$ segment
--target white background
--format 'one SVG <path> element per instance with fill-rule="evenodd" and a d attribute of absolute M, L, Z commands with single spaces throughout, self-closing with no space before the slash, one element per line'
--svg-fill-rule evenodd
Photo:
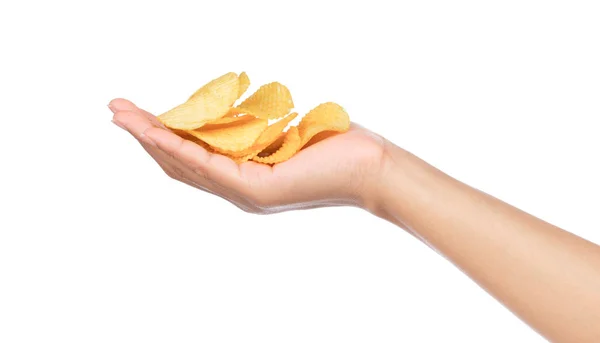
<path fill-rule="evenodd" d="M 599 198 L 600 26 L 598 1 L 411 1 L 316 1 L 197 1 L 188 2 L 104 1 L 93 2 L 39 1 L 5 1 L 0 6 L 0 98 L 2 167 L 0 171 L 0 342 L 541 342 L 545 341 L 445 260 L 401 230 L 361 210 L 350 208 L 323 209 L 266 216 L 248 215 L 224 201 L 169 179 L 131 137 L 110 122 L 109 99 L 123 96 L 157 115 L 182 101 L 206 81 L 229 71 L 249 73 L 253 89 L 272 80 L 287 84 L 301 113 L 324 100 L 342 103 L 353 120 L 381 134 L 453 176 L 585 238 L 600 244 Z"/>

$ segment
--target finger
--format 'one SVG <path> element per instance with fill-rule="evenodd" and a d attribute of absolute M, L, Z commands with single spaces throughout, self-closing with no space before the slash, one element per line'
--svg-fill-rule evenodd
<path fill-rule="evenodd" d="M 179 180 L 184 179 L 194 179 L 193 186 L 214 194 L 214 192 L 209 190 L 209 188 L 219 188 L 211 181 L 202 177 L 192 170 L 189 166 L 169 155 L 155 146 L 149 145 L 145 143 L 141 143 L 144 148 L 170 177 Z"/>
<path fill-rule="evenodd" d="M 155 127 L 146 117 L 137 111 L 138 112 L 130 111 L 117 111 L 114 115 L 113 120 L 116 124 L 120 126 L 130 133 L 135 138 L 140 141 L 150 145 L 155 146 L 154 142 L 146 137 L 144 133 L 149 129 Z"/>
<path fill-rule="evenodd" d="M 232 194 L 228 188 L 222 184 L 215 183 L 208 175 L 208 162 L 211 158 L 211 154 L 195 143 L 184 140 L 168 131 L 152 114 L 139 108 L 127 99 L 116 98 L 109 103 L 109 107 L 114 114 L 113 121 L 118 125 L 132 134 L 149 154 L 170 177 L 186 184 L 211 194 L 218 196 L 247 211 L 252 209 L 238 194 Z M 158 149 L 154 140 L 147 137 L 146 132 L 152 128 L 167 133 L 167 140 L 163 147 L 166 151 Z M 213 164 L 217 165 L 222 164 L 229 165 L 230 172 L 225 174 L 235 175 L 234 171 L 237 165 L 229 159 L 219 156 Z M 191 171 L 188 166 L 192 166 Z"/>
<path fill-rule="evenodd" d="M 122 98 L 118 98 L 111 100 L 108 105 L 108 106 L 111 110 L 114 113 L 120 111 L 134 111 L 138 109 L 137 106 L 130 101 Z"/>
<path fill-rule="evenodd" d="M 220 196 L 210 189 L 209 187 L 200 180 L 191 180 L 198 177 L 192 172 L 190 172 L 188 168 L 164 153 L 156 147 L 144 143 L 140 143 L 144 149 L 157 163 L 170 178 L 180 181 L 188 185 L 209 193 L 215 195 Z M 225 196 L 221 196 L 222 197 L 230 200 Z"/>
<path fill-rule="evenodd" d="M 238 190 L 245 186 L 240 177 L 240 171 L 238 165 L 230 159 L 222 155 L 210 153 L 203 148 L 196 144 L 164 130 L 156 129 L 150 129 L 146 132 L 146 136 L 153 141 L 163 151 L 168 155 L 188 166 L 192 170 L 210 181 L 216 182 L 219 185 Z"/>
<path fill-rule="evenodd" d="M 211 155 L 203 148 L 192 142 L 185 140 L 174 134 L 157 128 L 151 125 L 147 119 L 138 111 L 119 111 L 115 113 L 115 120 L 122 124 L 125 129 L 129 132 L 144 145 L 152 146 L 154 151 L 150 154 L 162 167 L 166 164 L 172 164 L 171 170 L 176 172 L 174 173 L 184 175 L 178 171 L 189 168 L 204 178 L 200 185 L 204 188 L 208 188 L 215 182 L 207 176 L 206 169 L 200 166 L 204 165 L 197 160 L 209 161 Z M 181 156 L 175 153 L 175 149 L 172 148 L 165 151 L 158 149 L 154 141 L 148 138 L 146 134 L 149 129 L 153 129 L 164 132 L 171 136 L 170 138 L 175 140 L 175 143 L 171 143 L 166 146 L 182 145 L 184 151 L 189 151 L 192 147 L 192 152 L 185 154 L 188 158 L 182 160 Z M 193 159 L 190 157 L 193 153 Z"/>
<path fill-rule="evenodd" d="M 144 143 L 140 143 L 144 149 L 157 163 L 169 177 L 180 181 L 184 182 L 189 185 L 204 191 L 214 194 L 204 185 L 199 182 L 188 180 L 188 176 L 186 172 L 186 167 L 173 160 L 163 152 L 157 148 L 153 146 Z"/>
<path fill-rule="evenodd" d="M 146 151 L 159 165 L 167 175 L 171 178 L 208 193 L 224 199 L 238 207 L 246 211 L 250 211 L 254 208 L 249 204 L 247 200 L 236 194 L 229 193 L 224 187 L 214 183 L 208 183 L 203 179 L 199 177 L 196 173 L 192 171 L 186 166 L 168 156 L 157 148 L 144 143 L 140 143 Z"/>
<path fill-rule="evenodd" d="M 116 98 L 111 101 L 108 106 L 114 114 L 115 113 L 121 111 L 127 111 L 138 112 L 144 115 L 149 120 L 150 120 L 153 125 L 157 127 L 166 128 L 153 114 L 138 107 L 130 101 L 122 98 Z"/>

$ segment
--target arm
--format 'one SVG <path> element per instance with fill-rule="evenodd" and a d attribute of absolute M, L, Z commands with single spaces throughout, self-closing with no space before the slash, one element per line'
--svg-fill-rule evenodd
<path fill-rule="evenodd" d="M 447 258 L 505 306 L 545 337 L 554 342 L 600 342 L 600 247 L 592 243 L 558 228 L 454 179 L 407 152 L 387 142 L 385 149 L 385 161 L 381 181 L 376 185 L 366 203 L 371 212 L 402 227 Z"/>
<path fill-rule="evenodd" d="M 538 219 L 452 178 L 377 135 L 354 124 L 349 132 L 326 139 L 300 152 L 288 161 L 271 167 L 250 162 L 238 165 L 223 155 L 212 154 L 201 147 L 166 130 L 153 115 L 122 99 L 115 99 L 109 106 L 114 113 L 113 121 L 134 136 L 148 153 L 170 177 L 226 200 L 247 212 L 265 214 L 291 210 L 327 206 L 355 206 L 363 208 L 405 229 L 443 255 L 539 333 L 554 342 L 600 342 L 600 247 Z"/>

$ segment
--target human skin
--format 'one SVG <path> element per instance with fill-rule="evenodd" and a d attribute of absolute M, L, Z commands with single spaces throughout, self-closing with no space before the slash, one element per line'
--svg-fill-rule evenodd
<path fill-rule="evenodd" d="M 532 328 L 552 342 L 600 342 L 600 246 L 550 224 L 451 177 L 382 137 L 355 124 L 347 133 L 335 135 L 306 148 L 286 162 L 272 166 L 249 162 L 239 165 L 224 156 L 210 153 L 195 143 L 182 139 L 164 127 L 154 116 L 124 99 L 114 99 L 108 106 L 114 114 L 113 122 L 133 135 L 169 176 L 188 185 L 221 197 L 247 212 L 261 214 L 328 206 L 355 206 L 401 227 L 445 257 Z"/>

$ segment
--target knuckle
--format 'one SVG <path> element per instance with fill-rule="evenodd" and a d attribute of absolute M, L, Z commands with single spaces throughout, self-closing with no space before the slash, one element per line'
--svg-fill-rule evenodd
<path fill-rule="evenodd" d="M 201 167 L 193 169 L 193 171 L 202 181 L 204 183 L 215 189 L 223 189 L 223 186 L 221 185 L 216 181 L 212 178 L 211 178 L 207 169 L 203 167 Z"/>
<path fill-rule="evenodd" d="M 173 172 L 176 177 L 177 178 L 179 179 L 184 177 L 184 171 L 180 168 L 176 166 L 173 166 Z"/>
<path fill-rule="evenodd" d="M 173 160 L 176 159 L 175 152 L 170 150 L 166 151 L 165 150 L 165 154 L 166 154 L 168 158 Z"/>
<path fill-rule="evenodd" d="M 259 193 L 253 190 L 247 198 L 251 202 L 252 206 L 260 210 L 261 211 L 265 211 L 275 206 L 275 202 L 268 195 Z"/>
<path fill-rule="evenodd" d="M 167 169 L 163 169 L 165 173 L 169 178 L 174 179 L 175 179 L 175 174 L 171 171 Z"/>
<path fill-rule="evenodd" d="M 162 170 L 163 170 L 168 177 L 172 179 L 177 179 L 178 176 L 172 168 L 168 166 L 161 165 Z"/>
<path fill-rule="evenodd" d="M 171 179 L 176 180 L 177 180 L 177 175 L 171 171 L 167 171 L 166 173 Z"/>
<path fill-rule="evenodd" d="M 202 180 L 206 181 L 210 181 L 210 180 L 207 168 L 199 167 L 194 169 L 194 173 L 199 176 Z"/>
<path fill-rule="evenodd" d="M 184 143 L 184 140 L 182 139 L 181 138 L 177 144 L 177 146 L 172 149 L 169 149 L 167 152 L 168 156 L 172 158 L 173 159 L 178 159 L 180 155 L 180 153 Z"/>

